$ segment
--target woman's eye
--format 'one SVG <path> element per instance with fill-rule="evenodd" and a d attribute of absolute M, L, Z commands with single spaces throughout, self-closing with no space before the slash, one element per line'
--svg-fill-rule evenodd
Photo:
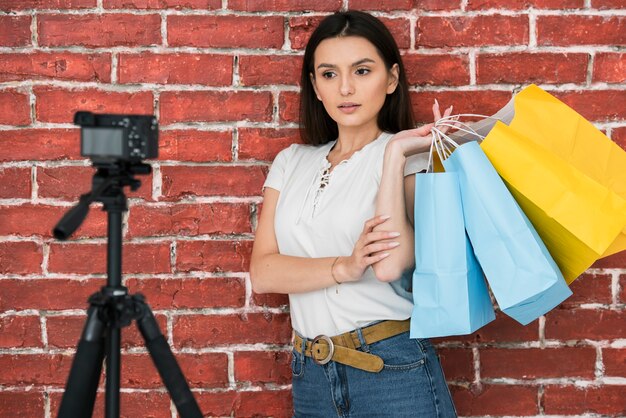
<path fill-rule="evenodd" d="M 324 72 L 322 75 L 323 78 L 331 78 L 335 76 L 336 75 L 332 72 Z"/>
<path fill-rule="evenodd" d="M 359 75 L 364 75 L 369 73 L 370 71 L 369 69 L 365 68 L 360 68 L 356 70 L 356 73 Z"/>

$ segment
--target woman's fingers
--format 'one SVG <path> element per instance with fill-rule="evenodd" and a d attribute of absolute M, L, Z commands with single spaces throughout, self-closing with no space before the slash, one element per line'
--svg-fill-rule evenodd
<path fill-rule="evenodd" d="M 366 256 L 371 256 L 384 251 L 388 251 L 399 246 L 401 244 L 395 240 L 390 242 L 380 243 L 373 243 L 368 245 L 363 248 L 363 251 Z"/>
<path fill-rule="evenodd" d="M 370 219 L 365 222 L 363 230 L 363 234 L 373 231 L 374 228 L 379 225 L 387 221 L 390 217 L 387 215 L 381 215 Z"/>

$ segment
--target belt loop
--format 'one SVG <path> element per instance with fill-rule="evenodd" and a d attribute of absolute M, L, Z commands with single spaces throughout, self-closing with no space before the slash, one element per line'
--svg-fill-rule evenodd
<path fill-rule="evenodd" d="M 368 346 L 364 337 L 362 333 L 362 328 L 357 328 L 356 331 L 361 347 L 362 351 L 367 352 L 369 352 L 369 346 Z"/>
<path fill-rule="evenodd" d="M 301 364 L 304 365 L 306 356 L 306 352 L 307 340 L 305 337 L 302 337 L 301 340 L 301 351 L 302 355 L 301 360 Z"/>

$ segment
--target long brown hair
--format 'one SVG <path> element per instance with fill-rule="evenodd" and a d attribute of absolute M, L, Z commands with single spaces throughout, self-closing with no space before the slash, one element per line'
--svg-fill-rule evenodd
<path fill-rule="evenodd" d="M 301 138 L 306 144 L 317 145 L 326 143 L 337 138 L 338 134 L 338 128 L 336 122 L 328 115 L 321 102 L 317 98 L 309 75 L 314 73 L 314 53 L 320 43 L 325 39 L 346 36 L 358 36 L 366 39 L 376 47 L 388 71 L 396 63 L 399 67 L 399 78 L 397 87 L 392 94 L 388 94 L 381 110 L 378 115 L 378 127 L 383 131 L 395 133 L 404 130 L 414 128 L 414 121 L 406 77 L 399 49 L 393 37 L 385 25 L 377 18 L 367 13 L 358 11 L 338 12 L 323 19 L 313 33 L 307 44 L 303 60 L 301 79 L 300 112 L 300 126 Z"/>

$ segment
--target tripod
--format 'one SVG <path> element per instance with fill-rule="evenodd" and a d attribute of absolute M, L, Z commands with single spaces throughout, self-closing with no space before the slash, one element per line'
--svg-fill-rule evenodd
<path fill-rule="evenodd" d="M 128 185 L 134 191 L 142 184 L 132 175 L 150 173 L 151 168 L 148 164 L 123 162 L 93 163 L 98 168 L 93 180 L 93 192 L 81 196 L 78 205 L 68 211 L 54 229 L 54 236 L 59 239 L 67 239 L 84 220 L 91 202 L 98 201 L 103 203 L 103 209 L 108 213 L 107 284 L 100 291 L 90 296 L 86 322 L 74 358 L 58 414 L 58 418 L 86 418 L 92 416 L 104 357 L 106 359 L 105 418 L 118 418 L 120 410 L 120 376 L 121 362 L 120 345 L 121 329 L 135 320 L 151 357 L 181 417 L 186 418 L 202 417 L 200 410 L 162 332 L 142 294 L 130 295 L 127 288 L 121 285 L 122 231 L 122 213 L 128 209 L 123 187 Z"/>

